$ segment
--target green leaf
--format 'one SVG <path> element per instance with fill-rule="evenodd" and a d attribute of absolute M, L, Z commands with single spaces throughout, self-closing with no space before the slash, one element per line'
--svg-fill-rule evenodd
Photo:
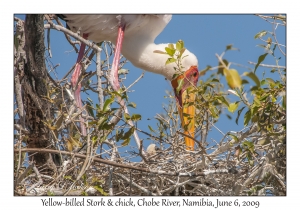
<path fill-rule="evenodd" d="M 242 85 L 246 84 L 250 84 L 249 83 L 247 80 L 243 79 L 242 80 Z"/>
<path fill-rule="evenodd" d="M 218 64 L 219 68 L 218 66 L 218 70 L 217 74 L 219 74 L 224 75 L 224 71 L 223 73 L 225 67 L 223 65 L 220 61 Z M 223 63 L 227 66 L 228 66 L 228 61 L 225 59 L 223 59 Z"/>
<path fill-rule="evenodd" d="M 88 96 L 87 98 L 90 103 L 93 103 L 92 98 L 91 100 Z"/>
<path fill-rule="evenodd" d="M 181 58 L 181 57 L 185 51 L 186 49 L 187 48 L 182 48 L 184 49 L 181 49 L 179 54 L 179 58 Z"/>
<path fill-rule="evenodd" d="M 257 106 L 261 106 L 261 104 L 258 98 L 256 96 L 254 99 L 254 104 Z M 252 114 L 254 114 L 253 111 Z"/>
<path fill-rule="evenodd" d="M 176 61 L 176 59 L 172 58 L 168 58 L 165 64 L 167 65 L 168 64 L 172 63 Z"/>
<path fill-rule="evenodd" d="M 130 102 L 127 106 L 131 107 L 136 108 L 136 104 L 134 102 Z"/>
<path fill-rule="evenodd" d="M 267 80 L 269 84 L 275 84 L 275 81 L 271 78 L 266 78 L 266 80 Z"/>
<path fill-rule="evenodd" d="M 232 118 L 230 115 L 226 114 L 226 116 L 230 121 Z"/>
<path fill-rule="evenodd" d="M 231 45 L 227 45 L 225 51 L 225 52 L 229 50 L 240 50 L 237 48 L 233 48 L 233 44 L 229 44 Z"/>
<path fill-rule="evenodd" d="M 260 82 L 262 87 L 264 85 L 267 84 L 266 80 L 260 80 L 262 81 Z"/>
<path fill-rule="evenodd" d="M 117 91 L 113 91 L 110 93 L 114 96 L 117 95 L 117 96 L 122 98 L 121 91 L 122 93 L 122 89 L 121 88 Z"/>
<path fill-rule="evenodd" d="M 242 112 L 245 107 L 246 106 L 242 107 L 239 111 L 238 109 L 238 114 L 236 120 L 235 121 L 238 126 L 238 121 L 240 116 Z"/>
<path fill-rule="evenodd" d="M 74 181 L 72 178 L 72 176 L 64 176 L 64 179 Z"/>
<path fill-rule="evenodd" d="M 87 106 L 86 107 L 89 114 L 94 118 L 95 118 L 94 114 L 93 107 L 90 102 L 86 102 Z"/>
<path fill-rule="evenodd" d="M 251 110 L 249 110 L 245 113 L 244 118 L 244 126 L 247 126 L 251 118 Z"/>
<path fill-rule="evenodd" d="M 124 112 L 124 117 L 126 120 L 126 121 L 130 119 L 131 118 L 129 114 L 125 113 Z"/>
<path fill-rule="evenodd" d="M 253 142 L 248 141 L 244 141 L 242 144 L 244 147 L 252 152 L 254 152 L 254 146 Z"/>
<path fill-rule="evenodd" d="M 174 45 L 175 44 L 169 43 L 168 46 L 168 48 L 175 50 Z"/>
<path fill-rule="evenodd" d="M 120 139 L 123 139 L 124 130 L 120 130 L 122 131 L 120 133 L 117 129 L 116 131 L 116 139 L 117 143 Z"/>
<path fill-rule="evenodd" d="M 165 47 L 165 49 L 168 55 L 170 55 L 172 58 L 175 53 L 177 51 L 174 49 L 170 49 L 172 48 Z"/>
<path fill-rule="evenodd" d="M 225 96 L 222 96 L 218 98 L 220 101 L 228 107 L 229 107 L 229 103 L 227 101 L 224 97 Z"/>
<path fill-rule="evenodd" d="M 133 127 L 131 127 L 124 135 L 122 139 L 125 139 L 123 140 L 130 138 L 130 137 L 134 132 L 135 128 Z"/>
<path fill-rule="evenodd" d="M 213 117 L 214 118 L 218 118 L 218 114 L 216 110 L 216 107 L 211 105 L 210 107 L 209 105 L 209 109 Z"/>
<path fill-rule="evenodd" d="M 235 142 L 233 143 L 238 143 L 239 142 L 237 136 L 233 135 L 234 134 L 229 134 L 229 136 L 231 136 L 234 140 Z"/>
<path fill-rule="evenodd" d="M 104 191 L 103 188 L 98 185 L 92 187 L 94 188 L 103 195 L 105 196 L 110 195 Z"/>
<path fill-rule="evenodd" d="M 110 130 L 116 125 L 112 124 L 108 124 L 107 122 L 103 124 L 102 129 L 105 130 Z"/>
<path fill-rule="evenodd" d="M 58 129 L 58 127 L 59 129 L 63 121 L 64 116 L 65 115 L 61 114 L 56 122 L 54 126 Z"/>
<path fill-rule="evenodd" d="M 100 107 L 99 104 L 96 104 L 97 111 L 100 111 Z"/>
<path fill-rule="evenodd" d="M 114 100 L 113 96 L 112 98 L 107 99 L 104 104 L 103 107 L 103 111 L 105 112 L 109 110 L 110 108 L 110 104 L 112 104 Z"/>
<path fill-rule="evenodd" d="M 269 144 L 270 143 L 270 139 L 268 138 L 262 138 L 264 139 L 260 139 L 258 142 L 258 144 L 263 145 Z"/>
<path fill-rule="evenodd" d="M 260 38 L 266 35 L 267 33 L 268 32 L 264 30 L 262 31 L 257 33 L 254 37 L 254 39 Z"/>
<path fill-rule="evenodd" d="M 237 102 L 229 104 L 228 111 L 233 112 L 231 113 L 236 112 L 234 111 L 238 108 L 239 102 Z"/>
<path fill-rule="evenodd" d="M 262 63 L 268 54 L 269 53 L 266 53 L 264 54 L 260 56 L 259 55 L 258 61 L 255 67 L 254 72 L 255 74 L 256 70 L 260 64 L 261 63 Z"/>
<path fill-rule="evenodd" d="M 141 115 L 139 114 L 134 114 L 131 116 L 131 120 L 136 121 L 141 120 Z"/>
<path fill-rule="evenodd" d="M 130 142 L 130 138 L 128 138 L 124 140 L 121 145 L 123 146 L 127 146 Z"/>
<path fill-rule="evenodd" d="M 180 41 L 177 41 L 176 45 L 176 49 L 177 51 L 181 51 L 184 47 L 184 42 L 182 40 L 178 40 Z"/>
<path fill-rule="evenodd" d="M 129 70 L 127 69 L 120 69 L 119 71 L 118 69 L 118 73 L 119 75 L 123 74 L 124 75 L 129 73 Z"/>
<path fill-rule="evenodd" d="M 176 89 L 176 92 L 178 95 L 183 86 L 184 79 L 180 79 L 176 82 L 178 82 L 178 85 Z"/>
<path fill-rule="evenodd" d="M 97 121 L 95 120 L 93 121 L 88 122 L 88 125 L 92 125 L 90 126 L 95 125 L 97 124 Z"/>
<path fill-rule="evenodd" d="M 245 72 L 244 75 L 249 77 L 250 78 L 255 82 L 258 87 L 260 87 L 260 81 L 256 75 L 257 74 L 255 74 L 252 72 Z"/>
<path fill-rule="evenodd" d="M 149 124 L 148 127 L 150 131 L 155 133 L 155 131 L 153 129 Z"/>
<path fill-rule="evenodd" d="M 241 86 L 242 82 L 242 81 L 239 75 L 237 70 L 233 69 L 229 69 L 229 70 L 225 68 L 224 69 L 224 74 L 226 78 L 227 82 L 231 89 L 232 88 L 239 88 Z"/>

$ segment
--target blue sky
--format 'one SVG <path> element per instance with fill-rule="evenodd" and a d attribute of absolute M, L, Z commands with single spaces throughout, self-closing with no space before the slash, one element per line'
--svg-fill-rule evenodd
<path fill-rule="evenodd" d="M 203 69 L 208 65 L 217 67 L 218 63 L 215 54 L 220 54 L 224 51 L 226 46 L 231 44 L 240 50 L 227 52 L 224 58 L 230 61 L 254 69 L 253 65 L 248 64 L 248 61 L 257 62 L 258 57 L 265 53 L 264 49 L 256 46 L 263 43 L 259 40 L 254 40 L 254 35 L 263 30 L 272 31 L 272 25 L 254 15 L 173 15 L 172 19 L 160 35 L 156 38 L 155 43 L 174 43 L 181 38 L 185 43 L 185 47 L 197 56 L 199 64 L 198 69 Z M 137 113 L 142 115 L 142 120 L 138 122 L 138 127 L 143 130 L 149 132 L 148 124 L 155 129 L 157 121 L 153 117 L 158 113 L 164 113 L 163 104 L 167 104 L 169 99 L 165 98 L 166 94 L 166 90 L 172 91 L 170 83 L 163 76 L 146 72 L 145 77 L 130 89 L 134 91 L 129 93 L 129 101 L 134 101 L 137 105 L 137 109 L 130 109 L 130 114 Z M 72 47 L 65 39 L 63 33 L 55 30 L 51 30 L 51 47 L 53 57 L 50 59 L 53 66 L 60 64 L 56 71 L 59 79 L 63 77 L 66 73 L 76 62 L 77 54 L 73 51 Z M 243 117 L 239 121 L 239 127 L 235 123 L 235 116 L 229 113 L 233 118 L 229 122 L 226 116 L 222 117 L 216 125 L 223 133 L 230 131 L 237 131 L 243 128 Z M 141 75 L 142 70 L 135 67 L 129 63 L 123 67 L 130 70 L 124 83 L 127 87 Z M 280 43 L 286 45 L 286 31 L 285 27 L 279 27 L 277 31 L 277 38 Z M 208 141 L 212 138 L 218 142 L 223 136 L 216 129 L 212 128 Z M 268 55 L 263 63 L 268 64 L 274 64 L 274 58 Z M 249 70 L 246 68 L 233 65 L 231 67 L 237 69 L 240 74 Z M 286 66 L 285 57 L 279 54 L 277 49 L 277 55 L 282 57 L 278 65 Z M 258 68 L 257 74 L 261 79 L 263 71 L 270 71 L 270 69 Z M 97 96 L 92 94 L 89 97 L 97 104 Z M 95 71 L 95 65 L 91 65 L 87 71 Z M 270 77 L 277 79 L 277 74 L 266 74 Z M 234 96 L 230 96 L 231 103 L 238 99 Z M 153 141 L 145 140 L 144 143 L 145 147 Z M 142 139 L 148 138 L 142 134 L 139 134 Z M 208 78 L 206 74 L 202 79 Z M 131 144 L 135 146 L 133 139 Z M 222 80 L 226 85 L 226 80 Z M 85 99 L 84 94 L 81 98 Z"/>

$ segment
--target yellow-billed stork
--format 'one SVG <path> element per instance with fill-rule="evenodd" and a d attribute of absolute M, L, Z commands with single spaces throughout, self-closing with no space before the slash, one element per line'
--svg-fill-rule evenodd
<path fill-rule="evenodd" d="M 173 63 L 166 65 L 166 61 L 169 57 L 168 55 L 155 53 L 154 51 L 164 51 L 168 44 L 155 44 L 154 40 L 162 31 L 172 18 L 172 15 L 96 15 L 66 14 L 64 18 L 72 31 L 76 31 L 80 30 L 81 34 L 84 38 L 95 42 L 108 41 L 112 42 L 116 46 L 115 54 L 112 66 L 110 78 L 110 82 L 114 90 L 118 90 L 120 87 L 118 79 L 118 66 L 121 53 L 135 66 L 144 70 L 165 76 L 171 83 L 175 93 L 178 108 L 183 127 L 186 127 L 184 133 L 194 137 L 194 124 L 195 106 L 183 106 L 183 101 L 187 100 L 192 103 L 195 99 L 195 94 L 186 92 L 189 87 L 195 87 L 197 83 L 199 75 L 198 70 L 198 62 L 196 56 L 186 49 L 183 56 L 187 56 L 182 61 L 182 67 L 183 74 L 179 75 L 174 78 L 175 70 L 175 64 Z M 83 56 L 85 46 L 82 42 L 80 49 L 75 69 L 71 79 L 73 87 L 77 84 L 80 73 L 80 62 Z M 81 107 L 80 91 L 81 85 L 78 84 L 75 95 L 77 105 Z M 185 141 L 188 150 L 194 150 L 194 141 L 186 136 Z M 189 122 L 189 126 L 183 126 L 187 124 Z"/>

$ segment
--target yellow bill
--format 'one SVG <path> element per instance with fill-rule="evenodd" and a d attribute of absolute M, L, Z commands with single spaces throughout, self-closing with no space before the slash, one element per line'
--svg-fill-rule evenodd
<path fill-rule="evenodd" d="M 187 70 L 184 74 L 180 75 L 171 82 L 174 89 L 178 110 L 180 116 L 181 122 L 182 127 L 184 131 L 185 137 L 184 137 L 187 150 L 194 150 L 194 145 L 195 143 L 193 139 L 195 134 L 195 105 L 194 103 L 196 98 L 196 94 L 194 92 L 196 86 L 198 81 L 199 75 L 198 70 L 196 66 L 192 66 L 191 68 Z M 191 136 L 191 138 L 186 136 Z"/>

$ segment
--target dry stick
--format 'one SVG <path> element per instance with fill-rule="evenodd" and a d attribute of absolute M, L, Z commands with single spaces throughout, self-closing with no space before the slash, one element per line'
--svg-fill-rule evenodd
<path fill-rule="evenodd" d="M 44 27 L 45 29 L 52 28 L 72 36 L 73 37 L 81 42 L 85 43 L 87 46 L 91 47 L 91 48 L 96 50 L 96 52 L 101 50 L 97 45 L 85 39 L 76 33 L 73 32 L 69 30 L 62 26 L 54 24 L 52 21 L 49 21 L 49 24 L 45 24 Z"/>
<path fill-rule="evenodd" d="M 57 181 L 60 177 L 66 174 L 70 171 L 74 169 L 74 168 L 79 166 L 80 165 L 84 163 L 82 162 L 78 163 L 78 165 L 75 165 L 68 169 L 69 170 L 65 170 L 61 171 L 61 172 L 55 179 L 45 186 L 46 188 Z M 68 166 L 64 167 L 67 168 L 67 167 Z"/>
<path fill-rule="evenodd" d="M 23 180 L 28 173 L 33 167 L 33 164 L 30 164 L 21 175 L 20 175 L 16 181 L 15 185 L 15 189 L 17 187 L 18 183 L 23 182 Z"/>
<path fill-rule="evenodd" d="M 274 24 L 272 24 L 273 26 L 273 37 L 275 38 L 276 44 L 277 44 L 279 49 L 284 56 L 286 56 L 286 55 L 281 48 L 279 43 L 278 42 L 276 35 L 276 34 L 275 30 L 276 32 L 275 25 L 275 21 L 274 19 Z M 278 67 L 278 72 L 280 75 L 282 81 L 284 81 L 284 80 L 281 73 L 280 69 Z M 276 60 L 276 64 L 278 64 L 278 60 Z"/>
<path fill-rule="evenodd" d="M 92 151 L 91 147 L 92 148 L 90 144 L 90 135 L 88 132 L 87 137 L 87 153 L 84 164 L 83 165 L 76 179 L 69 188 L 64 194 L 64 196 L 68 195 L 68 194 L 73 188 L 73 187 L 76 183 L 82 176 L 89 167 L 92 161 L 90 161 L 93 156 L 92 154 L 91 156 L 91 149 Z"/>
<path fill-rule="evenodd" d="M 80 42 L 78 41 L 73 41 L 71 40 L 69 35 L 65 33 L 64 34 L 67 40 L 73 47 L 76 53 L 77 53 L 79 52 L 76 46 L 74 45 L 76 44 L 80 44 Z M 54 18 L 59 25 L 63 27 L 63 24 L 62 24 L 57 16 L 54 16 Z"/>
<path fill-rule="evenodd" d="M 134 85 L 141 79 L 144 77 L 145 71 L 143 71 L 141 75 L 131 84 L 126 88 L 124 92 L 128 92 L 126 91 L 128 90 Z"/>
<path fill-rule="evenodd" d="M 36 174 L 38 178 L 38 182 L 34 184 L 29 188 L 26 190 L 29 192 L 34 188 L 39 185 L 42 185 L 43 183 L 42 177 L 41 176 L 38 170 L 34 164 L 33 169 Z"/>
<path fill-rule="evenodd" d="M 148 168 L 137 167 L 135 166 L 129 165 L 125 163 L 119 163 L 99 158 L 94 158 L 94 160 L 93 161 L 113 166 L 118 167 L 124 168 L 131 169 L 144 172 L 161 175 L 177 176 L 186 177 L 192 177 L 205 176 L 209 174 L 218 173 L 228 173 L 228 169 L 221 170 L 209 171 L 205 172 L 189 173 L 172 172 L 168 172 L 160 170 L 151 170 Z M 28 152 L 49 153 L 58 154 L 60 153 L 66 155 L 74 156 L 75 157 L 85 159 L 87 155 L 75 153 L 72 152 L 60 151 L 50 149 L 30 148 L 25 148 L 20 150 L 22 151 L 20 152 Z M 14 150 L 15 153 L 19 152 L 19 150 Z"/>
<path fill-rule="evenodd" d="M 277 68 L 284 69 L 287 67 L 285 66 L 280 66 L 272 65 L 264 64 L 260 64 L 258 65 L 263 67 L 270 68 Z M 249 64 L 256 65 L 257 63 L 249 61 L 248 62 Z"/>
<path fill-rule="evenodd" d="M 196 143 L 198 146 L 199 147 L 203 150 L 201 151 L 204 151 L 205 154 L 207 154 L 205 149 L 200 142 L 199 143 L 196 139 L 189 135 L 183 133 L 183 132 L 178 131 L 176 132 L 186 137 L 191 138 L 195 143 L 196 141 Z"/>
<path fill-rule="evenodd" d="M 140 149 L 138 150 L 142 149 L 141 150 L 140 154 L 143 159 L 143 160 L 148 161 L 147 155 L 146 154 L 144 150 L 145 149 L 141 147 L 140 141 L 141 141 L 137 133 L 136 128 L 134 130 L 134 131 L 133 135 L 138 148 Z M 117 98 L 120 105 L 124 111 L 124 112 L 130 116 L 129 112 L 124 100 L 120 97 L 118 96 Z M 128 119 L 126 123 L 130 125 L 132 127 L 136 127 L 134 125 L 132 121 L 132 120 Z M 143 77 L 138 77 L 141 78 Z"/>
<path fill-rule="evenodd" d="M 24 23 L 23 21 L 19 19 L 14 19 L 18 21 L 16 25 L 16 40 L 18 45 L 18 49 L 17 50 L 15 45 L 14 48 L 14 53 L 16 57 L 15 56 L 14 63 L 15 66 L 14 71 L 14 77 L 15 91 L 16 99 L 18 110 L 18 112 L 20 116 L 21 124 L 23 128 L 25 127 L 25 123 L 24 110 L 22 98 L 22 89 L 21 82 L 19 76 L 19 70 L 21 74 L 24 74 L 24 69 L 26 58 L 26 54 L 24 50 L 25 46 L 25 40 Z"/>
<path fill-rule="evenodd" d="M 134 182 L 123 175 L 118 173 L 116 173 L 114 174 L 121 178 L 125 181 L 131 184 L 135 187 L 142 191 L 148 195 L 155 195 L 153 196 L 157 195 L 155 194 L 139 185 Z"/>
<path fill-rule="evenodd" d="M 48 48 L 47 48 L 49 53 L 49 57 L 52 58 L 52 55 L 50 41 L 50 27 L 47 31 L 47 42 Z"/>
<path fill-rule="evenodd" d="M 271 24 L 272 24 L 274 23 L 268 20 L 269 19 L 273 19 L 275 21 L 274 19 L 281 20 L 282 22 L 282 19 L 279 19 L 277 15 L 277 19 L 275 16 L 267 16 L 256 14 L 255 15 L 263 19 Z M 277 24 L 279 25 L 286 26 L 286 24 L 278 23 Z"/>
<path fill-rule="evenodd" d="M 103 74 L 103 72 L 101 70 L 101 53 L 102 52 L 98 51 L 96 53 L 96 69 L 97 75 L 98 87 L 97 89 L 98 93 L 99 105 L 101 110 L 103 109 L 104 99 L 103 91 L 102 86 L 102 82 L 101 78 Z"/>
<path fill-rule="evenodd" d="M 112 179 L 113 181 L 113 172 L 114 168 L 115 167 L 111 166 L 109 168 L 109 195 L 111 196 L 115 195 L 113 193 L 113 184 Z M 111 161 L 115 162 L 116 156 L 117 151 L 115 142 L 113 142 L 112 145 L 112 150 Z"/>
<path fill-rule="evenodd" d="M 21 138 L 21 131 L 20 133 L 19 146 L 18 151 L 19 149 L 18 154 L 19 154 L 18 159 L 18 164 L 16 172 L 16 176 L 18 176 L 21 165 L 21 156 L 22 158 L 21 147 L 22 144 L 21 141 L 22 143 Z M 18 178 L 17 180 L 16 178 L 15 187 L 16 188 L 19 182 L 19 179 L 21 178 Z"/>

